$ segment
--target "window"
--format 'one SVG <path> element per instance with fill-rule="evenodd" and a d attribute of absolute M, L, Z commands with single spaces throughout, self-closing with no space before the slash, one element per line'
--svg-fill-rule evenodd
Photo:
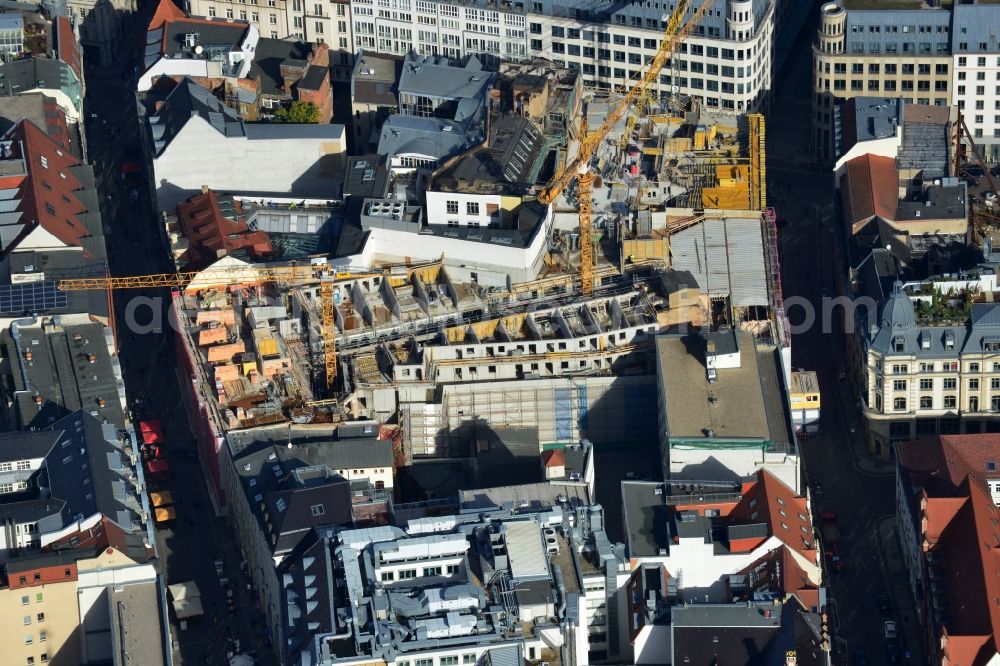
<path fill-rule="evenodd" d="M 47 639 L 47 632 L 43 630 L 39 632 L 38 638 L 39 642 L 45 642 Z"/>
<path fill-rule="evenodd" d="M 1000 412 L 1000 396 L 996 395 L 991 397 L 991 411 L 996 412 Z"/>
<path fill-rule="evenodd" d="M 907 387 L 907 383 L 906 380 L 894 380 L 893 385 L 893 391 L 905 391 Z"/>
<path fill-rule="evenodd" d="M 956 397 L 957 396 L 952 395 L 944 396 L 943 404 L 945 409 L 955 409 L 957 404 Z"/>
<path fill-rule="evenodd" d="M 969 396 L 969 405 L 968 410 L 974 412 L 979 410 L 979 400 L 978 396 Z"/>
<path fill-rule="evenodd" d="M 565 31 L 563 27 L 557 26 L 551 26 L 551 36 L 558 38 L 565 38 Z"/>
<path fill-rule="evenodd" d="M 28 656 L 26 662 L 28 666 L 33 666 L 35 663 L 34 657 L 32 656 Z"/>
<path fill-rule="evenodd" d="M 48 661 L 48 657 L 47 653 L 43 653 L 40 655 L 40 659 L 41 663 L 47 663 Z"/>
<path fill-rule="evenodd" d="M 45 618 L 45 616 L 44 612 L 40 612 L 42 613 L 37 613 L 36 618 L 37 622 L 44 622 Z"/>
<path fill-rule="evenodd" d="M 462 664 L 475 664 L 476 660 L 476 655 L 471 653 L 462 655 Z"/>
<path fill-rule="evenodd" d="M 933 390 L 933 379 L 921 379 L 920 381 L 919 388 L 922 390 Z"/>
<path fill-rule="evenodd" d="M 411 579 L 416 577 L 416 571 L 412 569 L 407 570 L 401 570 L 398 572 L 400 581 L 401 580 Z"/>
<path fill-rule="evenodd" d="M 906 411 L 906 399 L 901 397 L 894 398 L 894 411 Z"/>
<path fill-rule="evenodd" d="M 919 404 L 921 409 L 931 409 L 933 405 L 933 400 L 931 396 L 921 396 L 919 400 Z"/>
<path fill-rule="evenodd" d="M 478 216 L 480 213 L 480 207 L 478 202 L 467 202 L 467 215 L 473 215 Z"/>
<path fill-rule="evenodd" d="M 32 621 L 32 619 L 30 615 L 26 615 L 24 616 L 23 617 L 23 623 L 26 627 L 27 626 L 31 625 Z"/>
<path fill-rule="evenodd" d="M 449 214 L 458 214 L 458 200 L 447 200 L 446 203 L 446 212 Z"/>
<path fill-rule="evenodd" d="M 434 660 L 426 658 L 420 659 L 415 659 L 415 666 L 433 666 Z"/>
<path fill-rule="evenodd" d="M 21 597 L 21 605 L 28 605 L 30 601 L 30 600 L 29 596 L 25 595 Z"/>
<path fill-rule="evenodd" d="M 973 373 L 981 371 L 980 370 L 980 366 L 978 362 L 973 362 L 969 364 L 969 372 L 973 372 Z"/>
<path fill-rule="evenodd" d="M 380 580 L 384 582 L 390 582 L 394 580 L 394 572 L 390 571 L 384 571 L 386 572 L 381 572 L 380 576 Z"/>
<path fill-rule="evenodd" d="M 968 388 L 971 390 L 979 390 L 979 378 L 972 378 L 968 380 Z"/>
<path fill-rule="evenodd" d="M 435 567 L 424 567 L 423 572 L 423 576 L 439 576 L 442 572 L 442 568 L 439 566 Z"/>
<path fill-rule="evenodd" d="M 954 378 L 945 378 L 943 381 L 943 388 L 946 390 L 952 390 L 956 389 L 957 385 L 957 380 Z"/>
<path fill-rule="evenodd" d="M 456 655 L 451 655 L 449 656 L 444 656 L 440 657 L 439 662 L 439 666 L 456 666 L 459 662 L 459 657 Z"/>

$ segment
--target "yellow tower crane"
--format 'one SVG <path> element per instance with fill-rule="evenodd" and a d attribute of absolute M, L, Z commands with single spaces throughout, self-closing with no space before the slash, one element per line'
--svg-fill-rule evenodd
<path fill-rule="evenodd" d="M 625 94 L 623 98 L 608 114 L 599 128 L 592 133 L 582 132 L 578 151 L 574 159 L 568 160 L 552 179 L 538 194 L 537 200 L 544 205 L 550 205 L 575 177 L 578 183 L 578 199 L 580 238 L 580 272 L 582 293 L 589 296 L 594 290 L 594 273 L 591 216 L 591 196 L 593 175 L 590 171 L 590 162 L 600 144 L 610 132 L 630 111 L 641 112 L 637 104 L 646 99 L 647 91 L 656 83 L 660 72 L 665 64 L 712 6 L 714 0 L 704 0 L 700 6 L 694 10 L 688 22 L 681 25 L 690 5 L 689 0 L 679 0 L 668 21 L 664 36 L 656 53 L 645 72 Z"/>
<path fill-rule="evenodd" d="M 165 287 L 185 288 L 195 283 L 200 288 L 222 287 L 242 284 L 283 283 L 298 284 L 311 280 L 320 280 L 321 337 L 323 341 L 326 385 L 331 390 L 337 373 L 335 310 L 333 300 L 333 285 L 337 280 L 358 279 L 384 276 L 382 272 L 361 273 L 345 272 L 329 273 L 312 266 L 286 266 L 243 265 L 239 266 L 210 267 L 202 271 L 152 274 L 134 276 L 81 278 L 59 280 L 58 289 L 64 291 L 127 289 Z"/>

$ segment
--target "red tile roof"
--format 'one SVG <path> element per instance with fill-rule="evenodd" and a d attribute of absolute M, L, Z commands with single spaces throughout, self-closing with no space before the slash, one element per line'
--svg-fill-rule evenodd
<path fill-rule="evenodd" d="M 165 23 L 171 20 L 183 19 L 187 18 L 187 14 L 171 0 L 159 0 L 157 7 L 149 23 L 148 30 L 153 30 L 161 27 Z"/>
<path fill-rule="evenodd" d="M 565 455 L 562 449 L 552 449 L 542 452 L 542 462 L 545 467 L 554 467 L 565 466 Z"/>
<path fill-rule="evenodd" d="M 204 268 L 217 260 L 221 254 L 231 254 L 238 250 L 246 250 L 254 260 L 263 258 L 274 253 L 268 234 L 262 231 L 251 231 L 242 216 L 242 211 L 238 202 L 234 202 L 234 219 L 227 218 L 220 209 L 218 195 L 210 190 L 206 193 L 196 195 L 178 205 L 176 212 L 178 221 L 189 244 L 187 252 L 188 270 Z"/>
<path fill-rule="evenodd" d="M 757 481 L 744 493 L 742 498 L 730 515 L 732 522 L 766 523 L 770 533 L 811 562 L 818 562 L 818 551 L 815 547 L 814 531 L 806 497 L 797 497 L 793 490 L 764 468 L 756 472 Z"/>
<path fill-rule="evenodd" d="M 898 201 L 898 177 L 894 158 L 867 154 L 855 158 L 847 162 L 845 174 L 841 177 L 841 187 L 845 219 L 852 234 L 856 233 L 875 216 L 892 221 L 895 217 Z"/>
<path fill-rule="evenodd" d="M 67 246 L 83 247 L 82 241 L 91 234 L 78 216 L 89 211 L 87 206 L 75 195 L 85 187 L 73 174 L 72 167 L 81 167 L 82 163 L 52 140 L 49 135 L 30 121 L 23 120 L 11 130 L 11 136 L 18 140 L 15 144 L 15 155 L 26 160 L 28 176 L 21 184 L 18 209 L 22 214 L 21 222 L 24 226 L 16 240 L 3 250 L 9 250 L 39 225 Z"/>
<path fill-rule="evenodd" d="M 945 435 L 899 443 L 896 448 L 899 464 L 905 469 L 913 483 L 921 487 L 926 487 L 932 496 L 953 495 L 968 476 L 972 475 L 978 483 L 985 484 L 986 478 L 1000 480 L 1000 433 L 986 434 Z M 993 469 L 988 469 L 991 462 Z"/>
<path fill-rule="evenodd" d="M 947 663 L 977 666 L 985 664 L 998 654 L 997 641 L 1000 636 L 1000 512 L 983 486 L 972 479 L 967 479 L 958 490 L 960 506 L 947 524 L 940 528 L 940 541 L 931 548 L 941 556 L 940 571 L 944 578 L 944 590 L 950 606 L 951 620 L 947 625 L 943 650 Z"/>
<path fill-rule="evenodd" d="M 765 554 L 739 572 L 746 576 L 755 571 L 754 582 L 747 591 L 767 591 L 784 595 L 792 595 L 797 596 L 805 608 L 819 610 L 819 588 L 810 579 L 788 547 L 782 546 Z"/>

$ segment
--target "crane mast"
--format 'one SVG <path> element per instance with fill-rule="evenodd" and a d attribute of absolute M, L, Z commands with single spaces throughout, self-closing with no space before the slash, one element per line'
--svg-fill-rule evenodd
<path fill-rule="evenodd" d="M 550 205 L 575 177 L 578 183 L 578 197 L 580 240 L 580 261 L 581 291 L 584 295 L 592 294 L 594 287 L 594 278 L 591 209 L 591 197 L 593 178 L 589 166 L 597 148 L 615 126 L 632 110 L 638 112 L 637 104 L 643 103 L 665 64 L 712 6 L 714 0 L 705 0 L 693 13 L 687 23 L 681 25 L 690 5 L 689 0 L 679 0 L 668 21 L 663 40 L 645 73 L 610 111 L 599 128 L 593 133 L 582 132 L 576 157 L 563 166 L 546 186 L 537 194 L 537 200 L 544 205 Z M 634 122 L 628 125 L 629 131 Z"/>

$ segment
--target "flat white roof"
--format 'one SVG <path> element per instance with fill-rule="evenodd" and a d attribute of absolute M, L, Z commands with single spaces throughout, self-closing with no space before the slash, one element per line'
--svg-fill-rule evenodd
<path fill-rule="evenodd" d="M 515 521 L 504 523 L 511 574 L 514 579 L 543 578 L 549 578 L 548 563 L 543 548 L 543 544 L 539 525 L 532 521 Z"/>

